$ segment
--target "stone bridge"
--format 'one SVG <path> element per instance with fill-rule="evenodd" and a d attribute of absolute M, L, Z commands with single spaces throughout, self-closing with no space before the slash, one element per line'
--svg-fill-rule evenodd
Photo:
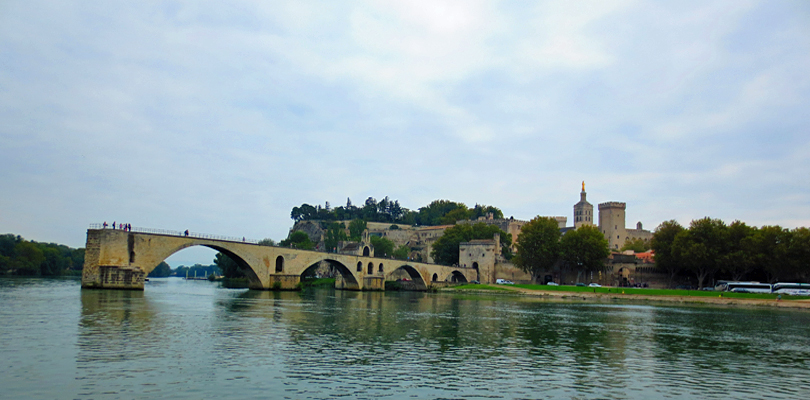
<path fill-rule="evenodd" d="M 144 290 L 144 277 L 166 258 L 183 249 L 195 246 L 205 246 L 225 254 L 239 265 L 241 270 L 248 276 L 250 289 L 268 290 L 275 289 L 295 289 L 309 269 L 318 267 L 321 262 L 327 262 L 341 273 L 335 288 L 353 290 L 384 290 L 386 280 L 393 280 L 392 275 L 402 276 L 401 271 L 406 272 L 417 289 L 444 285 L 448 282 L 466 282 L 478 279 L 478 269 L 447 266 L 373 257 L 373 251 L 365 247 L 361 256 L 260 245 L 237 240 L 229 240 L 161 233 L 134 232 L 117 229 L 91 229 L 87 231 L 86 253 L 82 279 L 82 288 L 121 289 Z"/>

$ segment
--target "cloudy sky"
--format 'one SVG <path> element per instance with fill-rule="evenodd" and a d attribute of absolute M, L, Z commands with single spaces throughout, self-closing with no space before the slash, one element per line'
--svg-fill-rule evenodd
<path fill-rule="evenodd" d="M 339 205 L 387 196 L 414 210 L 436 199 L 493 205 L 519 220 L 541 215 L 571 216 L 584 180 L 590 202 L 626 201 L 628 227 L 641 220 L 648 230 L 671 218 L 685 224 L 705 216 L 757 225 L 810 226 L 810 3 L 806 1 L 597 1 L 322 1 L 151 1 L 0 1 L 0 233 L 16 233 L 28 239 L 83 247 L 88 224 L 117 221 L 137 226 L 281 240 L 291 228 L 290 209 L 303 203 Z"/>

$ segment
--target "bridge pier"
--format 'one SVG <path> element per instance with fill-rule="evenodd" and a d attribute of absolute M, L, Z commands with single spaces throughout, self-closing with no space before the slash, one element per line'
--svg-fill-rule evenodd
<path fill-rule="evenodd" d="M 82 273 L 82 288 L 140 290 L 144 290 L 144 281 L 146 275 L 142 269 L 125 263 L 123 257 L 110 257 L 108 247 L 115 253 L 122 255 L 127 254 L 127 240 L 117 240 L 125 232 L 112 230 L 88 230 L 85 254 L 85 262 Z"/>
<path fill-rule="evenodd" d="M 267 289 L 293 290 L 298 289 L 298 284 L 300 283 L 301 277 L 298 275 L 284 275 L 277 274 L 273 275 L 269 275 L 269 285 L 267 288 L 261 287 L 249 287 L 252 289 L 269 290 Z"/>
<path fill-rule="evenodd" d="M 363 280 L 364 285 L 363 286 L 363 290 L 380 290 L 385 291 L 384 278 L 382 277 L 372 276 L 370 277 L 365 277 Z"/>

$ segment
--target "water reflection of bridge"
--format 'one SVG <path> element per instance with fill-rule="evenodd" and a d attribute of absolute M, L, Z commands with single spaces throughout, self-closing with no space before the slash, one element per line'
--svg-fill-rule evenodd
<path fill-rule="evenodd" d="M 433 285 L 441 285 L 447 282 L 465 282 L 478 279 L 477 269 L 415 262 L 374 257 L 373 249 L 367 246 L 360 255 L 339 254 L 262 245 L 242 239 L 232 238 L 219 238 L 211 235 L 187 234 L 179 232 L 158 231 L 135 228 L 131 231 L 92 228 L 87 231 L 86 250 L 82 281 L 82 288 L 125 289 L 143 290 L 145 276 L 161 262 L 178 251 L 195 246 L 204 246 L 223 253 L 233 260 L 248 277 L 250 289 L 295 289 L 303 278 L 325 261 L 340 274 L 336 288 L 351 290 L 384 290 L 384 282 L 402 274 L 407 274 L 415 287 L 423 289 Z"/>

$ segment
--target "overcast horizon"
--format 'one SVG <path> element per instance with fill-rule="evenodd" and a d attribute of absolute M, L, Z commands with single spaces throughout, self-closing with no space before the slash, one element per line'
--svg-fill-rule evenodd
<path fill-rule="evenodd" d="M 627 202 L 627 227 L 641 221 L 648 230 L 671 218 L 688 227 L 689 221 L 707 216 L 754 225 L 810 226 L 810 1 L 570 2 L 431 1 L 349 2 L 256 1 L 212 2 L 5 1 L 0 6 L 0 233 L 15 233 L 31 240 L 83 247 L 89 224 L 114 221 L 141 227 L 194 231 L 236 237 L 284 239 L 292 224 L 290 209 L 303 203 L 338 206 L 387 196 L 414 210 L 438 199 L 500 207 L 506 217 L 528 220 L 538 215 L 567 216 L 569 225 L 584 180 L 589 203 Z M 189 254 L 181 263 L 211 263 Z"/>

